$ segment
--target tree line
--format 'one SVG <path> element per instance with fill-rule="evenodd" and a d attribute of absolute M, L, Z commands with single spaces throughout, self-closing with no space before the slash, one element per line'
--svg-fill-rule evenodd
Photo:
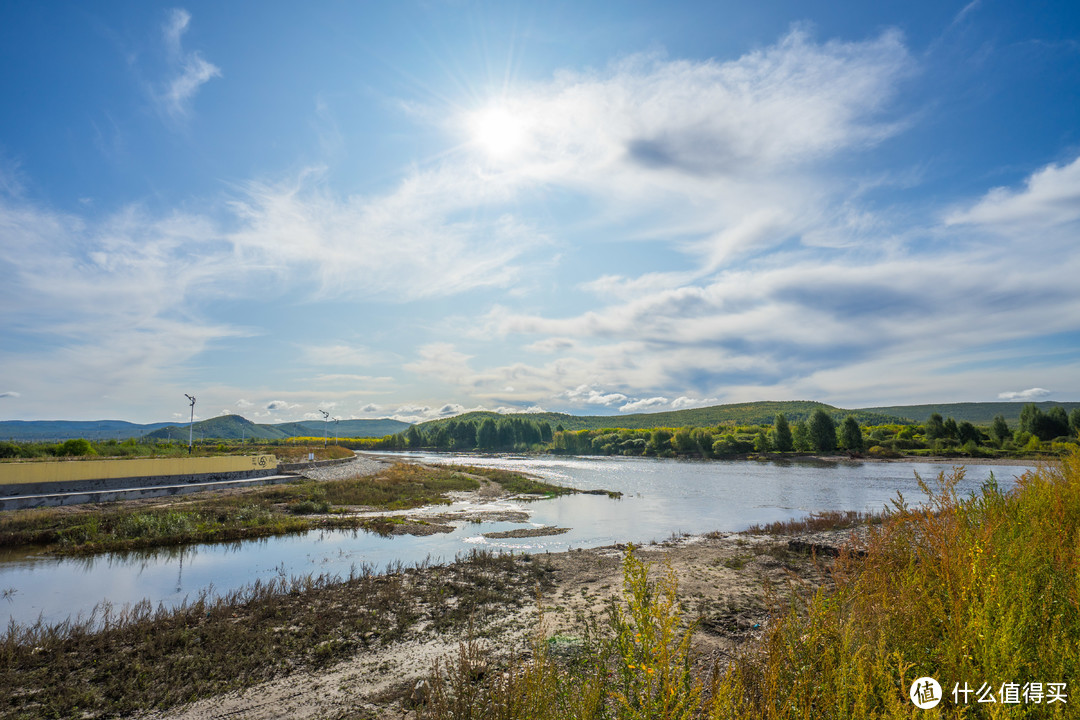
<path fill-rule="evenodd" d="M 851 414 L 839 421 L 823 409 L 815 409 L 809 417 L 790 423 L 783 412 L 776 415 L 772 425 L 744 425 L 728 424 L 710 427 L 566 430 L 560 425 L 518 418 L 452 420 L 431 425 L 410 427 L 406 432 L 356 443 L 357 448 L 396 450 L 419 449 L 508 452 L 548 452 L 557 454 L 719 458 L 757 453 L 841 453 L 887 457 L 909 454 L 961 454 L 980 456 L 1062 449 L 1063 444 L 1075 445 L 1080 427 L 1080 408 L 1068 415 L 1060 405 L 1044 413 L 1032 403 L 1023 408 L 1018 426 L 1012 429 L 1000 414 L 988 428 L 934 414 L 922 425 L 862 425 Z"/>

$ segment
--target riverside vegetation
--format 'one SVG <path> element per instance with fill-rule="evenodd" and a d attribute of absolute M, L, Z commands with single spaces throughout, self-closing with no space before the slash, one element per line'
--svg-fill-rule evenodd
<path fill-rule="evenodd" d="M 447 566 L 390 567 L 385 574 L 375 575 L 372 568 L 360 568 L 347 578 L 316 576 L 262 583 L 217 599 L 204 594 L 176 609 L 153 608 L 146 601 L 118 614 L 105 604 L 88 617 L 53 625 L 11 626 L 0 635 L 0 717 L 25 719 L 49 717 L 98 718 L 164 708 L 251 685 L 301 669 L 316 670 L 368 649 L 390 643 L 421 626 L 431 633 L 446 633 L 528 601 L 535 589 L 550 587 L 546 566 L 506 555 L 477 552 Z"/>
<path fill-rule="evenodd" d="M 478 417 L 433 421 L 384 438 L 347 439 L 340 442 L 355 449 L 546 452 L 560 454 L 708 458 L 725 458 L 767 453 L 794 454 L 816 453 L 825 454 L 843 453 L 861 457 L 892 458 L 925 456 L 989 458 L 998 457 L 1035 457 L 1064 454 L 1080 445 L 1080 407 L 1068 415 L 1060 405 L 1045 413 L 1033 404 L 1027 404 L 1012 429 L 1000 414 L 984 428 L 933 413 L 925 423 L 864 425 L 852 414 L 839 417 L 819 407 L 794 420 L 779 412 L 771 425 L 725 423 L 718 426 L 638 429 L 609 428 L 569 431 L 558 425 L 517 417 Z"/>
<path fill-rule="evenodd" d="M 946 697 L 932 717 L 1075 717 L 1072 695 L 1062 703 L 1015 701 L 1005 705 L 1004 686 L 1061 683 L 1072 693 L 1080 665 L 1080 456 L 1074 452 L 1059 464 L 1026 474 L 1008 494 L 991 481 L 969 497 L 958 497 L 954 489 L 964 470 L 922 485 L 930 504 L 913 509 L 900 496 L 857 554 L 845 547 L 832 569 L 832 586 L 795 590 L 776 606 L 763 637 L 745 647 L 729 665 L 696 675 L 691 636 L 694 624 L 679 602 L 675 579 L 669 569 L 656 576 L 630 553 L 625 556 L 623 603 L 612 602 L 601 633 L 585 633 L 587 651 L 566 660 L 554 654 L 539 629 L 528 660 L 512 660 L 506 672 L 477 675 L 475 668 L 494 662 L 477 643 L 464 646 L 457 661 L 437 666 L 430 677 L 428 698 L 420 716 L 442 720 L 474 718 L 771 718 L 911 718 L 916 711 L 907 696 L 913 680 L 927 675 L 939 679 Z M 974 691 L 986 682 L 996 703 L 976 702 Z M 971 686 L 972 695 L 952 697 L 954 686 Z"/>
<path fill-rule="evenodd" d="M 419 696 L 404 689 L 401 700 L 426 718 L 910 718 L 915 711 L 906 696 L 912 680 L 925 674 L 939 679 L 946 699 L 929 717 L 1067 717 L 1075 704 L 1070 685 L 1068 704 L 954 704 L 950 696 L 953 683 L 1015 684 L 1073 682 L 1080 664 L 1080 454 L 1024 475 L 1009 493 L 990 482 L 968 497 L 956 496 L 962 468 L 923 485 L 930 503 L 913 509 L 900 496 L 856 550 L 842 547 L 825 585 L 765 589 L 772 610 L 759 637 L 750 639 L 727 664 L 703 665 L 692 640 L 696 621 L 669 568 L 644 564 L 631 549 L 623 558 L 623 592 L 601 617 L 582 618 L 578 635 L 547 635 L 542 621 L 536 624 L 530 650 L 509 658 L 481 632 L 454 657 L 435 666 Z M 170 706 L 329 664 L 395 640 L 428 622 L 440 633 L 504 612 L 551 588 L 550 561 L 543 557 L 477 554 L 446 567 L 393 568 L 382 578 L 363 568 L 346 580 L 313 577 L 260 585 L 216 601 L 204 596 L 178 610 L 154 610 L 145 603 L 117 617 L 103 607 L 94 619 L 10 629 L 0 637 L 0 715 L 7 717 L 102 717 Z M 335 715 L 339 718 L 370 718 L 367 708 Z M 837 515 L 840 524 L 860 519 Z"/>
<path fill-rule="evenodd" d="M 507 493 L 548 497 L 577 491 L 541 482 L 509 471 L 464 466 L 436 467 L 396 463 L 374 475 L 334 481 L 301 480 L 284 484 L 216 494 L 196 501 L 184 497 L 155 499 L 151 507 L 120 503 L 91 506 L 0 511 L 0 547 L 31 545 L 47 546 L 53 554 L 82 554 L 204 542 L 230 541 L 306 531 L 318 528 L 353 528 L 385 533 L 400 517 L 363 518 L 352 513 L 359 508 L 400 510 L 427 505 L 448 503 L 447 492 L 475 490 L 480 486 L 479 476 L 497 484 Z"/>

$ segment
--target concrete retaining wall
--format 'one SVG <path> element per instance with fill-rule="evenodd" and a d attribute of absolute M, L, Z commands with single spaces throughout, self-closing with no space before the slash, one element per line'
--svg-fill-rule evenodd
<path fill-rule="evenodd" d="M 238 473 L 245 473 L 244 478 L 273 474 L 278 468 L 278 459 L 272 455 L 244 456 L 118 459 L 108 460 L 78 460 L 51 462 L 0 463 L 0 494 L 26 494 L 22 492 L 11 492 L 11 486 L 32 486 L 46 484 L 46 491 L 62 492 L 61 484 L 122 480 L 130 487 L 131 481 L 141 478 L 153 478 L 160 484 L 161 479 L 189 482 L 186 478 L 194 476 L 233 476 Z"/>
<path fill-rule="evenodd" d="M 263 477 L 226 479 L 222 480 L 208 480 L 208 476 L 194 476 L 200 480 L 183 484 L 176 484 L 118 488 L 94 491 L 86 489 L 69 492 L 54 492 L 50 494 L 32 494 L 16 496 L 0 496 L 0 510 L 10 510 L 41 507 L 50 507 L 86 503 L 97 503 L 172 495 L 180 495 L 209 490 L 288 482 L 296 479 L 296 475 L 271 475 Z"/>

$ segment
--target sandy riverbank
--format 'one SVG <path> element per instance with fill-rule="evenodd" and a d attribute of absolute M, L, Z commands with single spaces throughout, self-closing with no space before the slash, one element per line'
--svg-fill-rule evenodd
<path fill-rule="evenodd" d="M 798 549 L 798 542 L 834 547 L 859 540 L 849 530 L 794 536 L 751 535 L 736 533 L 684 537 L 674 541 L 638 548 L 636 556 L 656 564 L 669 563 L 678 577 L 680 594 L 690 615 L 700 618 L 694 647 L 703 666 L 729 658 L 740 644 L 761 634 L 770 617 L 763 588 L 767 583 L 783 594 L 791 582 L 816 586 L 826 581 L 830 556 L 816 557 Z M 301 671 L 237 692 L 207 699 L 147 717 L 174 720 L 202 718 L 395 718 L 410 717 L 409 706 L 415 684 L 427 675 L 436 660 L 453 656 L 469 631 L 432 632 L 420 624 L 399 641 L 371 648 L 333 666 L 315 673 Z M 549 567 L 553 586 L 539 598 L 544 610 L 544 631 L 547 636 L 580 634 L 579 615 L 600 616 L 609 600 L 621 593 L 624 546 L 610 546 L 520 558 L 522 563 L 543 563 Z M 507 654 L 526 652 L 530 636 L 537 625 L 538 605 L 529 602 L 519 608 L 509 605 L 472 627 L 473 635 L 492 648 Z"/>

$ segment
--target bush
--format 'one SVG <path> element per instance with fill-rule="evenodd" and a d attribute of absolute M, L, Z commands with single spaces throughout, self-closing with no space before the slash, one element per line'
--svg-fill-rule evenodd
<path fill-rule="evenodd" d="M 953 684 L 993 679 L 995 696 L 1002 682 L 1068 682 L 1080 672 L 1080 587 L 1074 577 L 1080 562 L 1080 453 L 1074 453 L 1059 466 L 1024 475 L 1013 492 L 1003 493 L 991 478 L 979 493 L 962 500 L 955 491 L 964 469 L 939 477 L 935 488 L 919 480 L 930 501 L 927 506 L 911 510 L 900 496 L 880 530 L 872 529 L 864 557 L 842 554 L 835 572 L 836 590 L 818 592 L 771 625 L 763 646 L 741 656 L 716 689 L 715 717 L 764 718 L 842 717 L 913 718 L 906 692 L 915 678 L 928 675 L 940 681 L 945 695 L 941 717 L 998 717 L 994 709 L 976 704 L 972 696 L 966 705 L 952 703 Z M 1026 705 L 1016 717 L 1059 717 L 1049 705 Z"/>
<path fill-rule="evenodd" d="M 59 456 L 85 456 L 96 455 L 96 453 L 88 440 L 80 438 L 76 439 L 70 439 L 57 446 L 56 453 Z"/>

